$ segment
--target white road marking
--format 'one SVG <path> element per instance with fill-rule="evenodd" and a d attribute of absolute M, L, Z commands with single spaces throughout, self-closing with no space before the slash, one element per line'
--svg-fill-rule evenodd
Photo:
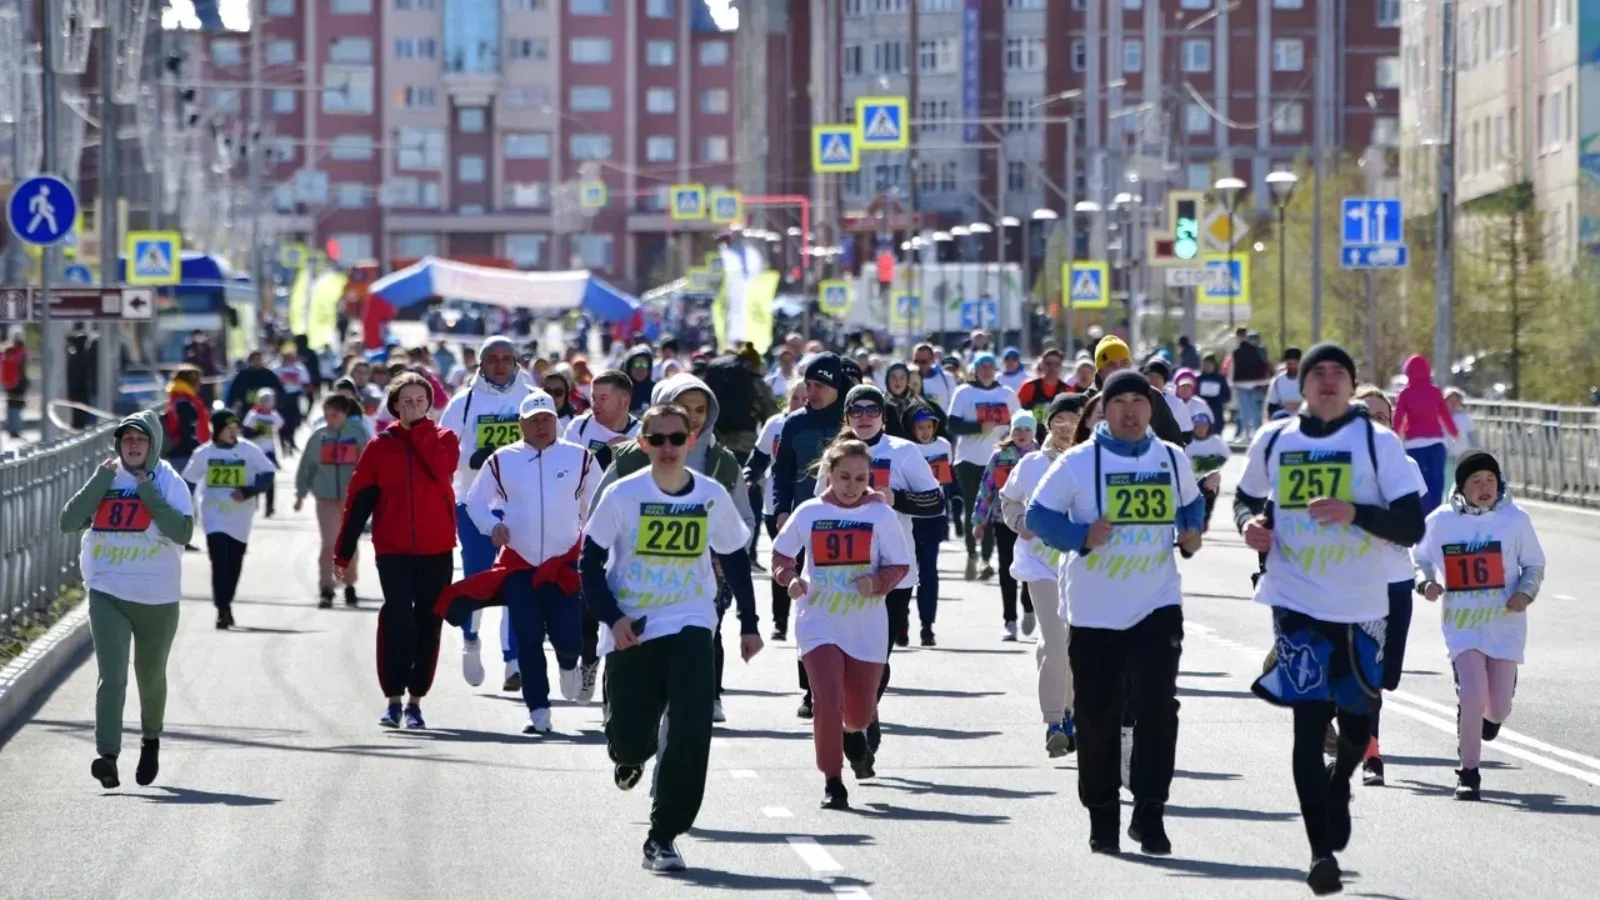
<path fill-rule="evenodd" d="M 854 884 L 850 886 L 832 886 L 832 893 L 837 897 L 853 898 L 853 900 L 871 900 L 870 896 L 867 891 L 862 887 Z"/>
<path fill-rule="evenodd" d="M 1554 594 L 1552 599 L 1569 602 L 1575 602 L 1576 600 L 1575 596 L 1564 594 Z"/>
<path fill-rule="evenodd" d="M 769 818 L 793 818 L 793 813 L 785 807 L 764 807 L 762 811 L 765 816 Z"/>
<path fill-rule="evenodd" d="M 1600 773 L 1590 772 L 1567 765 L 1533 751 L 1502 743 L 1498 738 L 1495 742 L 1483 744 L 1485 751 L 1500 753 L 1520 759 L 1546 769 L 1573 777 L 1600 788 Z M 1445 719 L 1400 703 L 1392 703 L 1386 697 L 1384 707 L 1385 712 L 1397 712 L 1454 737 L 1458 733 L 1454 719 Z M 1507 735 L 1502 731 L 1501 740 Z"/>
<path fill-rule="evenodd" d="M 1509 729 L 1502 728 L 1496 740 L 1518 744 L 1538 752 L 1592 768 L 1600 773 L 1600 759 L 1558 747 Z M 1397 691 L 1386 694 L 1385 701 L 1393 699 L 1437 713 L 1451 722 L 1451 733 L 1455 734 L 1454 720 L 1456 711 L 1454 707 L 1404 692 Z"/>
<path fill-rule="evenodd" d="M 787 841 L 796 854 L 815 872 L 841 872 L 842 868 L 833 858 L 814 838 L 803 836 L 788 836 Z"/>
<path fill-rule="evenodd" d="M 735 769 L 728 772 L 730 778 L 743 780 L 754 779 L 758 777 L 757 773 L 753 770 L 743 769 Z"/>

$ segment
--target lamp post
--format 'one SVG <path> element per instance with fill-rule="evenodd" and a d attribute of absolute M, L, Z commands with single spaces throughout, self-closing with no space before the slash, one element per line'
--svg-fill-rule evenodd
<path fill-rule="evenodd" d="M 1059 217 L 1055 211 L 1048 208 L 1034 209 L 1029 219 L 1022 222 L 1023 249 L 1022 253 L 1023 275 L 1022 279 L 1023 301 L 1023 316 L 1021 336 L 1022 351 L 1025 355 L 1029 352 L 1032 335 L 1034 305 L 1032 301 L 1034 278 L 1032 270 L 1033 244 L 1033 237 L 1029 222 L 1054 223 Z"/>
<path fill-rule="evenodd" d="M 973 239 L 973 244 L 979 271 L 979 282 L 980 300 L 988 291 L 988 273 L 985 267 L 983 244 L 984 238 L 979 236 L 993 233 L 994 229 L 986 222 L 979 221 L 966 226 Z M 1003 332 L 1003 324 L 1002 307 L 997 304 L 996 322 L 986 325 L 981 305 L 977 310 L 978 327 L 993 327 L 997 331 Z"/>
<path fill-rule="evenodd" d="M 1021 236 L 1021 221 L 1016 217 L 1008 215 L 1002 217 L 995 223 L 997 248 L 996 259 L 998 263 L 997 278 L 999 285 L 999 309 L 1002 323 L 1005 319 L 1006 297 L 1009 286 L 1005 274 L 1005 267 L 1008 261 L 1007 248 L 1011 229 L 1018 229 L 1018 235 Z M 1021 318 L 1027 319 L 1025 288 L 1019 286 Z M 1001 328 L 1000 344 L 1004 346 L 1010 343 L 1004 337 L 1005 328 Z M 1019 336 L 1025 327 L 1019 321 L 1018 326 Z"/>
<path fill-rule="evenodd" d="M 951 228 L 949 232 L 953 239 L 958 271 L 958 295 L 964 307 L 967 300 L 966 291 L 966 280 L 965 261 L 970 234 L 967 226 L 959 225 Z"/>
<path fill-rule="evenodd" d="M 1298 184 L 1298 176 L 1290 171 L 1275 171 L 1267 175 L 1266 181 L 1272 193 L 1277 214 L 1278 246 L 1278 300 L 1280 324 L 1278 345 L 1280 349 L 1288 347 L 1286 316 L 1286 277 L 1285 268 L 1286 246 L 1286 209 Z"/>
<path fill-rule="evenodd" d="M 1228 215 L 1228 236 L 1226 277 L 1229 281 L 1228 323 L 1230 332 L 1235 329 L 1234 301 L 1236 287 L 1233 281 L 1234 247 L 1234 213 L 1239 196 L 1247 187 L 1246 183 L 1240 179 L 1231 176 L 1218 179 L 1214 184 L 1213 189 Z"/>
<path fill-rule="evenodd" d="M 1062 288 L 1065 310 L 1066 338 L 1065 347 L 1066 355 L 1075 358 L 1075 351 L 1074 347 L 1076 339 L 1074 306 L 1072 300 L 1070 279 L 1063 278 Z M 1101 204 L 1092 200 L 1083 200 L 1075 203 L 1073 209 L 1074 214 L 1084 214 L 1091 217 L 1104 211 Z M 1068 241 L 1068 264 L 1076 260 L 1076 237 L 1074 228 L 1069 228 Z M 1104 285 L 1103 289 L 1109 290 L 1109 285 Z"/>
<path fill-rule="evenodd" d="M 939 265 L 940 278 L 937 293 L 937 301 L 939 305 L 939 323 L 941 334 L 947 331 L 948 301 L 945 295 L 945 257 L 948 246 L 954 238 L 950 232 L 942 231 L 935 231 L 932 236 L 935 247 L 935 258 Z M 942 335 L 939 343 L 943 343 Z"/>

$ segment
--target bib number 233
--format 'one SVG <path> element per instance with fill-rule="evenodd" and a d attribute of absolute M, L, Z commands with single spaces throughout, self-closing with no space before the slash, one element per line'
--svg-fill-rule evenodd
<path fill-rule="evenodd" d="M 1170 474 L 1163 473 L 1119 473 L 1106 475 L 1106 503 L 1105 516 L 1112 524 L 1172 524 L 1176 511 L 1174 492 Z"/>

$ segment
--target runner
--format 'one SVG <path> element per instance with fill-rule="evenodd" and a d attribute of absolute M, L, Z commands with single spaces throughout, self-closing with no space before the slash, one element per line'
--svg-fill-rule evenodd
<path fill-rule="evenodd" d="M 842 780 L 843 760 L 848 756 L 857 780 L 874 777 L 875 749 L 867 732 L 877 715 L 876 706 L 888 677 L 887 664 L 894 627 L 880 599 L 905 578 L 914 577 L 904 526 L 875 486 L 879 460 L 865 442 L 843 437 L 825 452 L 822 462 L 828 485 L 821 496 L 801 504 L 774 541 L 772 575 L 798 603 L 795 624 L 797 655 L 816 691 L 813 707 L 813 739 L 817 767 L 825 777 L 823 808 L 849 809 L 847 791 Z M 870 418 L 857 413 L 873 386 L 854 387 L 846 404 L 852 420 Z M 798 570 L 801 555 L 805 557 L 803 578 Z M 880 445 L 896 440 L 880 434 Z"/>
<path fill-rule="evenodd" d="M 200 369 L 192 364 L 178 367 L 167 389 L 167 407 L 163 418 L 165 459 L 176 472 L 181 472 L 187 465 L 188 460 L 199 446 L 211 439 L 209 414 L 199 397 L 203 377 Z"/>
<path fill-rule="evenodd" d="M 371 519 L 373 547 L 383 598 L 378 620 L 378 676 L 388 705 L 379 725 L 414 729 L 426 728 L 419 702 L 430 690 L 436 669 L 442 620 L 434 610 L 439 594 L 452 582 L 456 533 L 450 526 L 455 499 L 451 481 L 461 451 L 455 433 L 437 426 L 427 414 L 433 403 L 431 386 L 422 377 L 408 373 L 393 380 L 386 406 L 396 421 L 371 442 L 359 460 L 348 490 L 343 522 L 334 553 L 334 578 L 349 583 L 349 568 L 365 524 Z"/>
<path fill-rule="evenodd" d="M 772 474 L 776 522 L 779 532 L 795 506 L 816 494 L 814 467 L 842 428 L 845 393 L 849 390 L 841 360 L 830 351 L 816 355 L 807 365 L 804 372 L 807 395 L 806 408 L 789 415 L 779 436 Z M 785 640 L 788 625 L 789 599 L 785 594 L 781 607 L 774 610 L 774 640 Z M 809 715 L 809 705 L 802 703 L 802 717 Z"/>
<path fill-rule="evenodd" d="M 516 347 L 510 338 L 498 335 L 486 338 L 478 349 L 479 366 L 464 389 L 448 402 L 438 426 L 458 436 L 461 448 L 451 488 L 458 500 L 454 519 L 460 544 L 463 577 L 471 577 L 493 566 L 496 549 L 490 538 L 473 523 L 463 502 L 478 472 L 493 452 L 520 439 L 518 406 L 532 389 L 529 383 L 517 377 Z M 486 675 L 482 661 L 479 635 L 482 613 L 480 608 L 462 628 L 463 643 L 462 674 L 468 686 L 481 686 Z M 510 615 L 502 612 L 500 633 L 505 671 L 502 689 L 509 692 L 521 689 L 517 642 Z"/>
<path fill-rule="evenodd" d="M 191 493 L 175 470 L 160 458 L 164 433 L 155 413 L 146 411 L 123 419 L 112 435 L 116 456 L 100 465 L 60 511 L 59 526 L 63 534 L 87 530 L 81 539 L 80 562 L 98 671 L 95 711 L 95 758 L 90 773 L 107 790 L 120 786 L 117 760 L 121 749 L 130 641 L 140 701 L 141 747 L 135 782 L 144 787 L 154 782 L 159 770 L 159 740 L 164 726 L 167 660 L 179 620 L 183 548 L 191 538 L 194 524 Z"/>
<path fill-rule="evenodd" d="M 806 402 L 806 382 L 798 378 L 788 390 L 786 410 L 771 416 L 764 424 L 744 473 L 746 483 L 750 485 L 763 484 L 762 516 L 769 538 L 775 538 L 777 533 L 777 520 L 775 512 L 774 478 L 770 471 L 771 462 L 777 451 L 777 442 L 783 426 L 789 415 L 803 408 Z M 775 581 L 771 581 L 772 611 L 776 619 L 781 609 L 787 612 L 789 601 L 786 589 Z M 782 633 L 773 632 L 773 640 L 784 640 Z"/>
<path fill-rule="evenodd" d="M 718 618 L 712 561 L 715 557 L 738 605 L 742 658 L 747 662 L 762 649 L 747 550 L 748 534 L 730 495 L 715 479 L 692 472 L 685 464 L 699 439 L 682 407 L 656 405 L 644 413 L 639 444 L 651 465 L 604 488 L 586 528 L 580 562 L 585 602 L 607 629 L 601 635 L 600 653 L 609 656 L 605 672 L 605 731 L 617 787 L 629 791 L 641 780 L 644 762 L 656 752 L 664 713 L 673 710 L 658 770 L 660 776 L 642 866 L 653 871 L 679 871 L 686 866 L 673 841 L 692 827 L 703 798 L 710 747 L 715 678 L 711 631 Z"/>
<path fill-rule="evenodd" d="M 213 603 L 217 609 L 216 628 L 223 631 L 234 626 L 232 604 L 240 577 L 256 507 L 256 495 L 267 491 L 276 474 L 275 463 L 254 444 L 240 439 L 241 429 L 238 418 L 231 410 L 223 409 L 214 413 L 211 420 L 212 441 L 200 446 L 191 457 L 181 477 L 192 489 L 202 490 L 200 507 L 211 569 Z"/>
<path fill-rule="evenodd" d="M 1172 376 L 1172 368 L 1170 362 L 1159 356 L 1148 360 L 1142 370 L 1153 388 L 1160 393 L 1171 414 L 1172 419 L 1184 439 L 1178 443 L 1185 443 L 1192 438 L 1192 413 L 1185 399 L 1178 395 L 1171 384 Z"/>
<path fill-rule="evenodd" d="M 913 363 L 922 381 L 921 391 L 924 398 L 942 411 L 947 413 L 951 408 L 951 400 L 958 386 L 956 380 L 939 365 L 939 359 L 932 344 L 923 342 L 915 347 L 913 353 Z"/>
<path fill-rule="evenodd" d="M 1416 549 L 1419 591 L 1430 603 L 1443 599 L 1441 625 L 1458 684 L 1458 746 L 1461 766 L 1454 795 L 1457 800 L 1480 800 L 1479 761 L 1482 742 L 1495 740 L 1512 707 L 1519 665 L 1523 662 L 1528 630 L 1526 611 L 1538 595 L 1545 574 L 1545 557 L 1529 516 L 1508 496 L 1497 459 L 1485 451 L 1470 451 L 1459 460 L 1449 504 L 1428 516 L 1426 536 Z"/>
<path fill-rule="evenodd" d="M 953 472 L 952 449 L 948 440 L 938 434 L 943 421 L 936 407 L 924 403 L 910 408 L 908 415 L 908 431 L 943 492 L 944 508 L 940 516 L 912 519 L 913 539 L 918 569 L 917 601 L 920 625 L 920 646 L 933 648 L 937 642 L 934 627 L 937 616 L 940 582 L 938 560 L 940 545 L 950 537 L 950 514 L 958 505 L 958 489 Z"/>
<path fill-rule="evenodd" d="M 1073 707 L 1071 670 L 1068 657 L 1067 623 L 1060 610 L 1059 574 L 1063 553 L 1036 539 L 1025 523 L 1026 503 L 1052 463 L 1070 448 L 1084 402 L 1080 394 L 1062 394 L 1052 400 L 1047 411 L 1047 431 L 1043 447 L 1022 457 L 1000 491 L 1003 519 L 1018 536 L 1011 574 L 1026 586 L 1033 602 L 1041 633 L 1035 651 L 1038 676 L 1037 695 L 1046 729 L 1045 748 L 1050 758 L 1058 758 L 1076 750 L 1075 730 L 1071 712 Z"/>
<path fill-rule="evenodd" d="M 980 540 L 974 508 L 984 469 L 996 446 L 1008 430 L 1012 417 L 1020 407 L 1016 394 L 996 381 L 996 364 L 992 354 L 984 352 L 973 356 L 973 379 L 957 388 L 948 405 L 949 417 L 946 424 L 949 433 L 956 436 L 955 470 L 966 518 L 963 536 L 967 552 L 966 577 L 967 581 L 993 578 L 994 570 L 991 564 L 994 548 L 994 533 L 985 530 Z M 982 567 L 979 571 L 980 548 Z"/>
<path fill-rule="evenodd" d="M 1373 701 L 1381 685 L 1387 604 L 1385 568 L 1378 559 L 1375 538 L 1403 546 L 1414 546 L 1424 534 L 1421 500 L 1405 453 L 1394 433 L 1372 424 L 1362 409 L 1351 407 L 1356 375 L 1353 358 L 1337 344 L 1325 343 L 1312 347 L 1303 357 L 1299 379 L 1304 402 L 1300 415 L 1269 423 L 1254 438 L 1235 496 L 1234 518 L 1249 548 L 1269 555 L 1256 588 L 1256 601 L 1272 607 L 1276 651 L 1272 667 L 1255 682 L 1254 692 L 1268 702 L 1293 708 L 1293 774 L 1312 858 L 1307 883 L 1319 895 L 1342 891 L 1342 874 L 1334 854 L 1347 846 L 1351 834 L 1350 781 L 1369 744 Z M 1338 720 L 1337 756 L 1330 769 L 1323 761 L 1324 737 L 1334 717 Z M 1293 660 L 1293 672 L 1285 670 L 1284 660 Z"/>
<path fill-rule="evenodd" d="M 1006 347 L 1001 358 L 1001 370 L 997 377 L 998 381 L 1014 392 L 1019 392 L 1022 387 L 1033 375 L 1023 364 L 1021 350 L 1016 347 Z"/>
<path fill-rule="evenodd" d="M 1131 353 L 1125 342 L 1113 335 L 1108 335 L 1100 340 L 1096 348 L 1094 362 L 1096 373 L 1093 380 L 1094 390 L 1113 374 L 1132 367 Z M 1193 434 L 1186 431 L 1174 417 L 1172 407 L 1167 404 L 1164 392 L 1156 390 L 1152 384 L 1150 396 L 1153 405 L 1152 426 L 1158 439 L 1183 446 Z"/>
<path fill-rule="evenodd" d="M 1297 414 L 1303 401 L 1298 385 L 1298 371 L 1302 357 L 1301 349 L 1294 347 L 1287 347 L 1282 353 L 1279 370 L 1268 385 L 1265 398 L 1266 410 L 1269 419 L 1277 414 L 1278 410 L 1287 410 L 1291 415 Z"/>
<path fill-rule="evenodd" d="M 1041 424 L 1041 430 L 1037 436 L 1041 441 L 1046 436 L 1045 423 L 1051 402 L 1059 395 L 1072 392 L 1072 385 L 1062 379 L 1063 356 L 1060 350 L 1052 347 L 1048 349 L 1040 356 L 1038 376 L 1024 382 L 1017 390 L 1019 402 L 1022 408 L 1032 411 Z"/>
<path fill-rule="evenodd" d="M 1128 835 L 1148 854 L 1166 855 L 1172 851 L 1163 822 L 1173 772 L 1179 708 L 1176 692 L 1183 628 L 1181 580 L 1172 551 L 1174 543 L 1188 555 L 1199 550 L 1203 501 L 1187 466 L 1178 464 L 1183 448 L 1156 438 L 1150 424 L 1154 408 L 1149 383 L 1141 374 L 1118 372 L 1106 380 L 1100 398 L 1105 417 L 1088 443 L 1070 449 L 1048 471 L 1031 497 L 1024 524 L 1049 546 L 1069 555 L 1062 581 L 1070 624 L 1068 643 L 1074 689 L 1079 761 L 1079 798 L 1090 814 L 1090 850 L 1113 854 L 1120 851 L 1119 750 L 1124 704 L 1135 719 L 1134 757 L 1128 785 L 1135 799 Z"/>
<path fill-rule="evenodd" d="M 283 348 L 279 364 L 274 371 L 283 387 L 282 402 L 279 408 L 283 423 L 279 436 L 285 456 L 298 452 L 297 432 L 302 421 L 302 398 L 315 399 L 315 387 L 307 367 L 300 362 L 298 353 L 291 344 Z"/>
<path fill-rule="evenodd" d="M 344 505 L 357 462 L 364 448 L 372 438 L 364 423 L 360 403 L 350 397 L 338 392 L 327 395 L 322 405 L 323 424 L 315 429 L 308 438 L 296 472 L 294 512 L 300 512 L 307 494 L 313 495 L 321 543 L 318 555 L 319 608 L 332 608 L 336 580 L 333 574 L 334 546 Z M 359 605 L 355 590 L 356 568 L 348 570 L 349 582 L 344 583 L 344 602 L 349 608 Z"/>
<path fill-rule="evenodd" d="M 614 369 L 604 371 L 593 380 L 591 387 L 591 409 L 572 420 L 566 429 L 562 439 L 588 449 L 602 469 L 611 464 L 614 446 L 625 443 L 637 436 L 640 422 L 629 413 L 632 383 L 625 372 Z"/>
<path fill-rule="evenodd" d="M 241 425 L 242 434 L 263 453 L 275 469 L 279 468 L 278 449 L 281 435 L 286 422 L 276 409 L 276 394 L 271 388 L 263 388 L 257 393 L 254 405 L 244 416 Z M 266 485 L 263 491 L 265 502 L 265 516 L 270 518 L 274 515 L 276 494 L 275 481 Z"/>
<path fill-rule="evenodd" d="M 1000 572 L 1000 588 L 1005 635 L 1002 640 L 1012 642 L 1018 641 L 1017 609 L 1019 585 L 1012 572 L 1017 533 L 1005 525 L 1001 514 L 999 493 L 1022 457 L 1033 451 L 1038 422 L 1031 412 L 1019 410 L 1012 416 L 1010 433 L 1000 441 L 985 466 L 974 504 L 974 532 L 981 539 L 990 533 L 999 552 Z M 1021 629 L 1024 635 L 1031 636 L 1036 628 L 1036 617 L 1032 600 L 1024 583 L 1021 590 L 1023 613 Z"/>
<path fill-rule="evenodd" d="M 1203 533 L 1209 530 L 1209 522 L 1219 493 L 1222 470 L 1231 456 L 1231 451 L 1227 445 L 1213 429 L 1213 421 L 1210 408 L 1202 404 L 1193 413 L 1194 440 L 1185 447 L 1185 452 L 1205 500 L 1204 522 L 1202 526 Z"/>
<path fill-rule="evenodd" d="M 1400 391 L 1395 401 L 1394 428 L 1403 441 L 1407 454 L 1417 461 L 1422 470 L 1428 489 L 1423 499 L 1423 513 L 1431 513 L 1444 499 L 1446 453 L 1445 439 L 1459 437 L 1453 414 L 1440 389 L 1433 383 L 1431 367 L 1425 356 L 1413 355 L 1406 360 L 1403 367 L 1408 382 Z"/>

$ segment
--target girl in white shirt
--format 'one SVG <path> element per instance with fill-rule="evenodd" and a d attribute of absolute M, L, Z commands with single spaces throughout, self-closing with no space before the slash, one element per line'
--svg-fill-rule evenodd
<path fill-rule="evenodd" d="M 973 357 L 973 379 L 957 388 L 951 398 L 946 428 L 956 437 L 955 470 L 965 510 L 964 535 L 968 557 L 966 569 L 966 580 L 993 578 L 994 570 L 990 564 L 994 550 L 994 534 L 990 531 L 979 537 L 973 512 L 985 468 L 998 443 L 1009 431 L 1012 416 L 1022 407 L 1016 393 L 998 382 L 996 360 L 991 353 L 983 352 Z M 983 566 L 979 571 L 980 549 Z"/>
<path fill-rule="evenodd" d="M 841 778 L 844 758 L 848 756 L 857 779 L 873 777 L 873 755 L 865 730 L 876 714 L 877 690 L 888 655 L 889 626 L 885 597 L 911 570 L 911 557 L 897 514 L 872 488 L 872 453 L 865 443 L 847 439 L 831 446 L 822 457 L 829 485 L 824 494 L 799 506 L 775 539 L 772 561 L 773 576 L 796 599 L 795 640 L 813 692 L 813 730 L 816 761 L 825 778 L 823 808 L 848 809 L 848 795 Z M 797 556 L 805 555 L 804 572 L 797 572 Z"/>

